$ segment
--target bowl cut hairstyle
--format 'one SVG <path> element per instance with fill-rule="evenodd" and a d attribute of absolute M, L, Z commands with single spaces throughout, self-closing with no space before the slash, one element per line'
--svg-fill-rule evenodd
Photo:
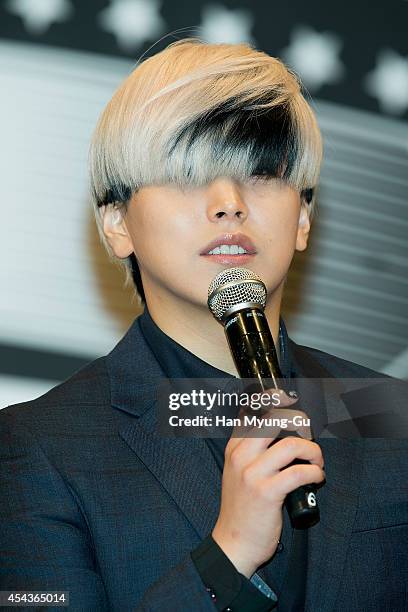
<path fill-rule="evenodd" d="M 90 146 L 89 161 L 91 196 L 99 235 L 111 259 L 119 261 L 126 271 L 125 286 L 134 281 L 142 303 L 145 299 L 138 263 L 134 254 L 122 260 L 115 258 L 103 231 L 103 212 L 105 206 L 115 206 L 125 215 L 131 196 L 144 186 L 172 183 L 180 187 L 201 187 L 222 175 L 244 181 L 256 176 L 262 180 L 281 179 L 299 192 L 313 215 L 322 156 L 322 139 L 314 112 L 304 97 L 299 77 L 281 61 L 246 44 L 210 44 L 195 38 L 186 38 L 172 43 L 160 52 L 140 62 L 116 91 L 99 118 Z"/>

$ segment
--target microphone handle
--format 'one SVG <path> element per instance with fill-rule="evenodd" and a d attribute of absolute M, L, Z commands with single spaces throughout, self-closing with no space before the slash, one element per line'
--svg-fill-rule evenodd
<path fill-rule="evenodd" d="M 257 379 L 262 391 L 272 388 L 281 389 L 284 379 L 280 368 L 275 346 L 265 314 L 261 309 L 250 305 L 226 317 L 224 328 L 228 343 L 238 372 L 241 378 Z M 285 505 L 294 528 L 303 529 L 313 526 L 320 520 L 320 515 L 316 495 L 316 485 L 308 484 L 299 487 L 287 495 L 285 499 Z M 308 464 L 308 461 L 301 459 L 295 459 L 289 466 L 297 464 Z"/>

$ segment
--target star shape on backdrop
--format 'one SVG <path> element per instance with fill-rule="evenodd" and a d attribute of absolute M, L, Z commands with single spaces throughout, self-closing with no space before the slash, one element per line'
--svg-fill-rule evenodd
<path fill-rule="evenodd" d="M 210 43 L 238 43 L 243 42 L 256 43 L 255 39 L 251 36 L 250 31 L 254 20 L 251 11 L 243 9 L 229 10 L 221 5 L 214 4 L 204 5 L 201 15 L 203 18 L 199 27 L 200 36 L 206 41 Z"/>
<path fill-rule="evenodd" d="M 157 0 L 110 0 L 110 6 L 103 10 L 98 14 L 97 19 L 102 29 L 111 33 L 115 36 L 118 46 L 123 50 L 127 52 L 132 52 L 135 48 L 139 48 L 146 40 L 153 40 L 165 31 L 166 24 L 160 15 L 161 2 Z"/>
<path fill-rule="evenodd" d="M 392 114 L 399 115 L 404 113 L 408 108 L 408 58 L 403 57 L 393 50 L 389 49 L 382 49 L 377 56 L 377 61 L 375 69 L 366 76 L 363 83 L 365 91 L 370 95 L 376 98 L 382 111 Z"/>
<path fill-rule="evenodd" d="M 6 10 L 11 13 L 21 17 L 26 31 L 33 35 L 40 35 L 45 33 L 49 28 L 52 23 L 63 22 L 71 18 L 74 12 L 74 8 L 69 0 L 9 0 L 4 5 Z"/>
<path fill-rule="evenodd" d="M 339 36 L 330 32 L 324 32 L 320 33 L 307 26 L 299 25 L 293 29 L 289 46 L 282 50 L 280 56 L 286 62 L 296 70 L 304 83 L 310 90 L 315 91 L 322 87 L 326 83 L 337 83 L 344 77 L 345 71 L 344 65 L 340 60 L 338 55 L 342 46 Z"/>

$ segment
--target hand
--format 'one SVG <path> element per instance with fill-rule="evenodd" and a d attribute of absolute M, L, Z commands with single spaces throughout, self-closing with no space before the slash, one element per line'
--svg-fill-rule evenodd
<path fill-rule="evenodd" d="M 288 395 L 284 390 L 278 389 L 269 389 L 260 394 L 253 394 L 252 397 L 257 399 L 256 410 L 249 407 L 242 408 L 238 416 L 241 420 L 240 424 L 233 429 L 232 437 L 258 437 L 273 436 L 274 439 L 278 438 L 281 433 L 281 428 L 279 425 L 285 423 L 284 428 L 285 431 L 295 431 L 300 436 L 306 439 L 313 440 L 309 416 L 297 407 L 298 398 Z M 267 429 L 255 427 L 247 422 L 245 418 L 255 418 L 264 421 L 272 416 L 276 425 L 272 424 L 267 426 Z M 269 396 L 265 403 L 259 404 L 259 395 L 265 396 Z M 293 422 L 295 415 L 299 419 Z M 264 408 L 265 405 L 270 408 Z"/>
<path fill-rule="evenodd" d="M 287 494 L 302 485 L 322 482 L 325 478 L 323 468 L 324 462 L 321 450 L 318 444 L 310 440 L 292 436 L 285 437 L 271 445 L 276 437 L 276 432 L 265 437 L 247 437 L 251 434 L 247 427 L 246 436 L 237 438 L 233 433 L 225 449 L 225 462 L 222 483 L 221 506 L 219 515 L 211 535 L 240 573 L 250 578 L 258 567 L 270 559 L 276 550 L 283 523 L 282 514 L 283 504 Z M 307 460 L 311 463 L 291 466 L 283 469 L 296 458 Z M 265 428 L 265 434 L 271 433 Z"/>

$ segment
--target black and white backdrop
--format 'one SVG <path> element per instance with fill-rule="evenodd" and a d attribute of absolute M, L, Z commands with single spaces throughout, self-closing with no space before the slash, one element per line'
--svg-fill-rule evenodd
<path fill-rule="evenodd" d="M 283 311 L 291 336 L 300 343 L 310 345 L 401 378 L 408 378 L 408 124 L 408 0 L 398 0 L 346 3 L 296 0 L 284 3 L 261 0 L 183 2 L 175 0 L 0 0 L 0 136 L 1 207 L 0 274 L 0 407 L 37 396 L 91 360 L 113 348 L 138 312 L 138 301 L 122 288 L 123 278 L 116 267 L 109 263 L 97 236 L 87 194 L 87 148 L 97 117 L 118 85 L 141 57 L 158 51 L 174 40 L 195 35 L 212 42 L 249 42 L 268 53 L 280 57 L 299 74 L 312 97 L 325 140 L 325 155 L 318 208 L 309 251 L 296 258 L 288 281 Z"/>

